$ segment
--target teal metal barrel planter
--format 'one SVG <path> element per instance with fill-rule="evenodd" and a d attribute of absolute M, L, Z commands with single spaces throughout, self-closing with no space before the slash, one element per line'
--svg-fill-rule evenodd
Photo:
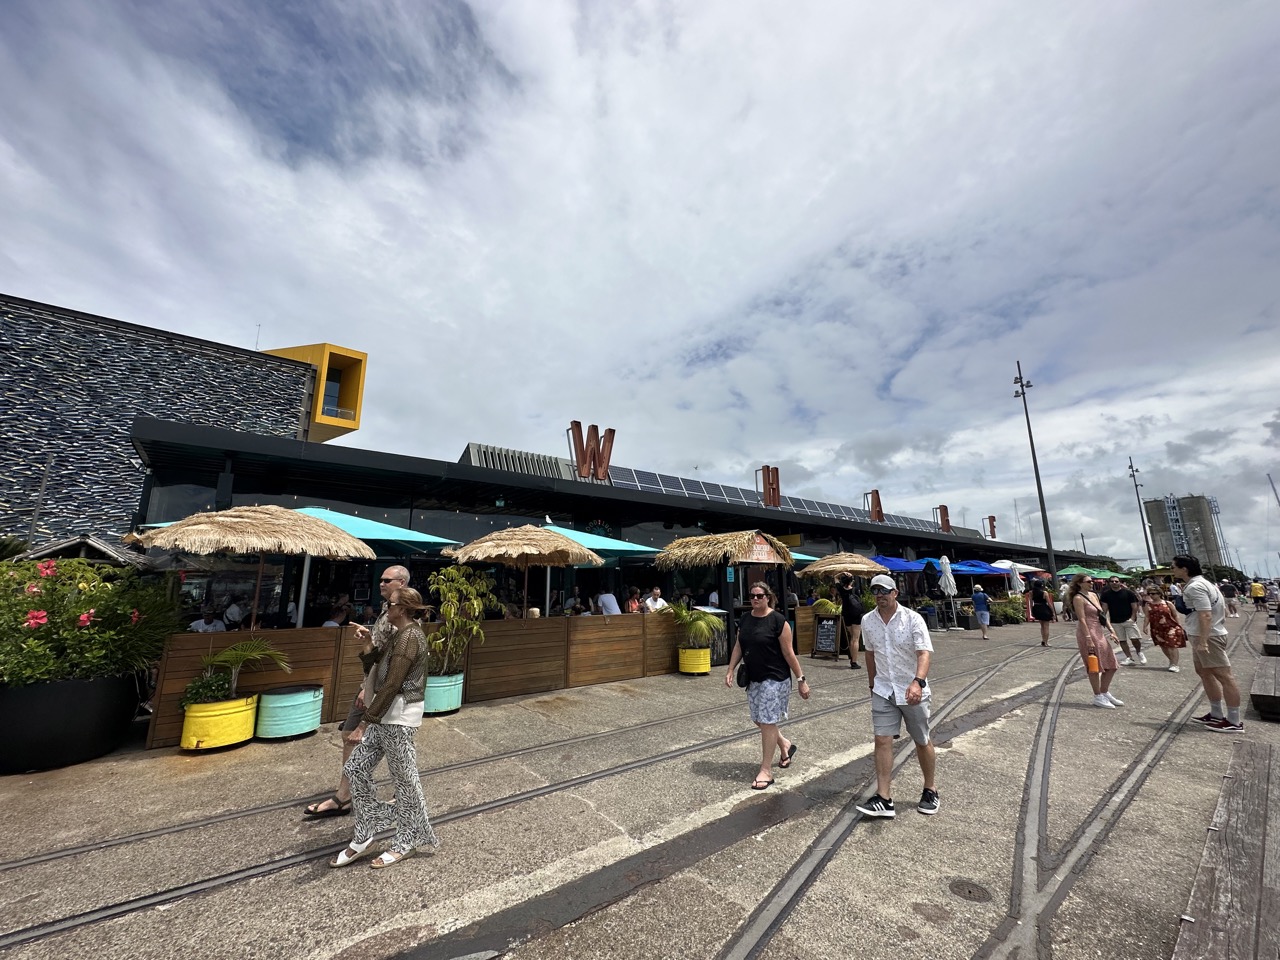
<path fill-rule="evenodd" d="M 269 739 L 292 737 L 313 732 L 320 726 L 322 713 L 323 689 L 321 685 L 295 685 L 273 689 L 260 694 L 255 732 L 256 738 Z"/>
<path fill-rule="evenodd" d="M 459 673 L 447 676 L 427 676 L 424 697 L 423 712 L 427 715 L 452 713 L 458 711 L 462 705 L 464 674 Z"/>

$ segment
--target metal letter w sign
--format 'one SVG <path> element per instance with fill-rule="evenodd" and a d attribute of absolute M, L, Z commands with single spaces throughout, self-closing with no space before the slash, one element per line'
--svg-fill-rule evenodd
<path fill-rule="evenodd" d="M 575 467 L 580 478 L 592 476 L 601 481 L 608 479 L 608 470 L 615 433 L 613 428 L 606 428 L 602 442 L 598 426 L 593 424 L 588 427 L 584 443 L 581 421 L 573 420 L 570 426 Z"/>

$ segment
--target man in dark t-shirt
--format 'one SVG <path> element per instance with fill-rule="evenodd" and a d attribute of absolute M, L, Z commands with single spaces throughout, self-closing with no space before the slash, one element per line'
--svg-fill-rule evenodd
<path fill-rule="evenodd" d="M 1141 632 L 1137 623 L 1137 613 L 1139 602 L 1136 593 L 1123 584 L 1118 577 L 1113 576 L 1108 579 L 1106 588 L 1099 594 L 1099 599 L 1106 607 L 1117 638 L 1125 654 L 1125 659 L 1120 661 L 1121 665 L 1147 664 L 1146 656 L 1141 651 Z"/>

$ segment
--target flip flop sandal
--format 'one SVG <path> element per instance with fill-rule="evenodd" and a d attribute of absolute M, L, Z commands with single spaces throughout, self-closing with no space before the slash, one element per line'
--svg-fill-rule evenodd
<path fill-rule="evenodd" d="M 327 799 L 336 805 L 327 809 L 320 809 L 321 805 L 328 801 L 322 801 L 308 805 L 303 812 L 304 817 L 315 819 L 327 818 L 350 815 L 352 808 L 352 800 L 342 801 L 335 795 Z"/>
<path fill-rule="evenodd" d="M 751 787 L 752 790 L 762 790 L 767 788 L 773 784 L 774 780 L 771 779 L 767 780 L 762 780 L 758 779 L 752 782 Z"/>
<path fill-rule="evenodd" d="M 792 759 L 797 751 L 797 744 L 792 743 L 784 758 L 779 761 L 779 767 L 784 769 L 791 767 Z"/>
<path fill-rule="evenodd" d="M 412 855 L 416 851 L 412 849 L 402 853 L 394 851 L 386 851 L 376 858 L 370 863 L 370 867 L 374 869 L 379 869 L 391 866 Z"/>

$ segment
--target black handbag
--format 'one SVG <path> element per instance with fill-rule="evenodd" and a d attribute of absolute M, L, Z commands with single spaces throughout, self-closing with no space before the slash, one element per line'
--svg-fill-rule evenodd
<path fill-rule="evenodd" d="M 742 688 L 746 688 L 750 682 L 746 662 L 743 660 L 738 663 L 736 670 L 735 680 L 738 687 Z"/>

